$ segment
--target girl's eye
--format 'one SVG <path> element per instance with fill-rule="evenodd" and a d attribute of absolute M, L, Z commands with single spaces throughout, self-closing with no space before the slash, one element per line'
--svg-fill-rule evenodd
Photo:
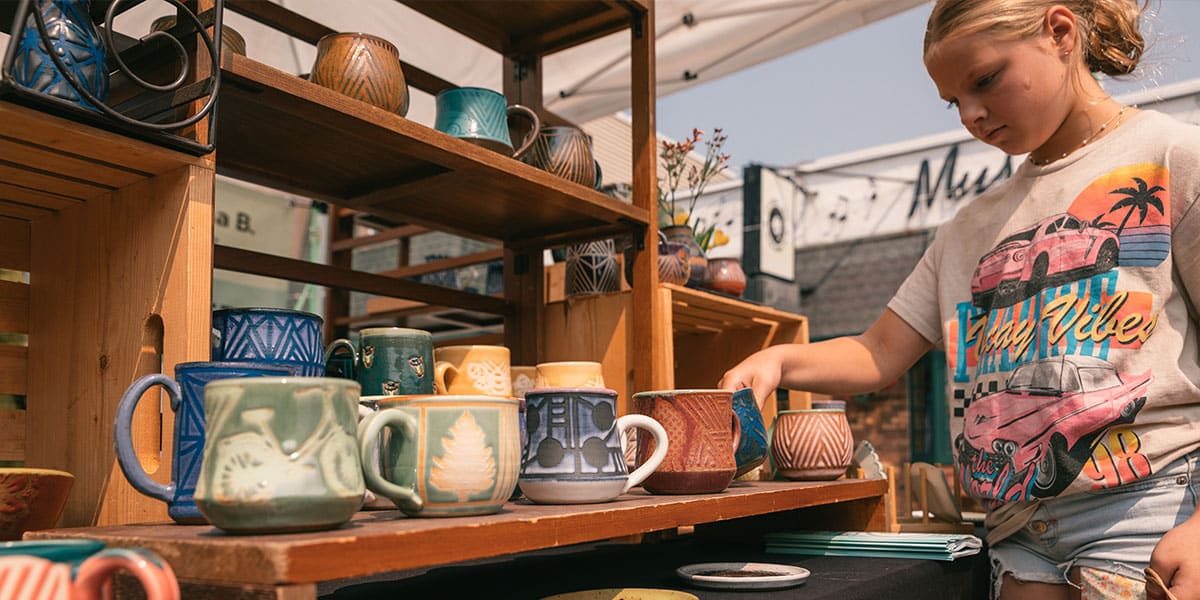
<path fill-rule="evenodd" d="M 976 89 L 982 89 L 986 87 L 995 80 L 996 74 L 994 73 L 985 76 L 980 79 L 976 82 Z"/>

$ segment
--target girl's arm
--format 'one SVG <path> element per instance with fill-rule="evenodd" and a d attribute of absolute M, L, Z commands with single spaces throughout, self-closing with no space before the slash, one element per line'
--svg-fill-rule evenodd
<path fill-rule="evenodd" d="M 841 337 L 810 344 L 789 344 L 770 347 L 752 355 L 725 373 L 719 384 L 721 388 L 734 390 L 749 386 L 760 403 L 778 387 L 828 394 L 845 395 L 876 391 L 895 381 L 924 354 L 934 346 L 891 310 L 886 308 L 877 321 L 862 335 Z"/>

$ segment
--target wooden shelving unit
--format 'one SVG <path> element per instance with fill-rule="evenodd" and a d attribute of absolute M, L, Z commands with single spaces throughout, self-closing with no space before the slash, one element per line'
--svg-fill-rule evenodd
<path fill-rule="evenodd" d="M 881 480 L 843 480 L 829 482 L 739 482 L 720 494 L 669 496 L 654 496 L 641 491 L 624 495 L 611 503 L 568 506 L 544 506 L 520 502 L 507 504 L 503 512 L 487 516 L 440 519 L 406 518 L 397 511 L 361 512 L 346 526 L 332 531 L 284 535 L 235 536 L 224 534 L 210 526 L 134 525 L 74 530 L 64 529 L 32 534 L 34 538 L 88 537 L 101 540 L 113 547 L 144 546 L 169 560 L 184 585 L 184 598 L 205 591 L 223 599 L 262 597 L 313 598 L 316 583 L 432 566 L 703 524 L 784 511 L 795 511 L 794 527 L 831 527 L 827 514 L 820 519 L 805 519 L 803 509 L 843 504 L 840 527 L 879 530 L 884 526 L 882 500 L 887 484 Z"/>

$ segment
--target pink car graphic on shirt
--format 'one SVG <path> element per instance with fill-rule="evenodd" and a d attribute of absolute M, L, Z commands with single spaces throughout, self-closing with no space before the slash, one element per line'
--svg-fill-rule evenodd
<path fill-rule="evenodd" d="M 1026 363 L 1014 370 L 1005 390 L 979 398 L 966 407 L 962 442 L 971 448 L 959 448 L 960 453 L 984 452 L 1011 461 L 1015 472 L 1023 472 L 1033 465 L 1036 469 L 1033 483 L 1037 489 L 1055 494 L 1073 480 L 1090 454 L 1092 442 L 1098 434 L 1115 424 L 1131 423 L 1146 401 L 1145 393 L 1151 379 L 1150 371 L 1134 376 L 1118 374 L 1111 364 L 1096 358 L 1084 356 L 1060 356 Z"/>
<path fill-rule="evenodd" d="M 1042 220 L 1034 226 L 1013 234 L 1004 239 L 991 251 L 981 258 L 971 281 L 972 304 L 983 309 L 1007 306 L 1028 298 L 1041 289 L 1073 280 L 1109 271 L 1117 265 L 1119 254 L 1119 240 L 1114 232 L 1094 226 L 1067 213 L 1061 213 Z"/>

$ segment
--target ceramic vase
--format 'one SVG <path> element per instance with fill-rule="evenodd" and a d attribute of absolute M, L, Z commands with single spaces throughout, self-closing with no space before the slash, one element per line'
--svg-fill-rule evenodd
<path fill-rule="evenodd" d="M 833 409 L 781 410 L 769 432 L 772 464 L 775 470 L 785 478 L 795 480 L 829 480 L 841 477 L 851 462 L 853 447 L 853 438 L 844 410 Z"/>
<path fill-rule="evenodd" d="M 227 25 L 222 25 L 221 44 L 222 53 L 228 52 L 242 56 L 246 56 L 246 42 L 243 36 L 238 32 Z M 167 31 L 176 25 L 176 15 L 165 15 L 154 20 L 151 25 L 151 32 Z"/>
<path fill-rule="evenodd" d="M 715 291 L 737 297 L 743 294 L 747 283 L 746 276 L 737 258 L 730 258 L 713 258 L 708 260 L 706 286 Z"/>
<path fill-rule="evenodd" d="M 657 263 L 660 283 L 669 283 L 677 285 L 686 285 L 690 274 L 689 251 L 684 243 L 668 241 L 666 236 L 660 229 L 657 250 Z M 626 280 L 629 284 L 633 285 L 633 264 L 635 255 L 631 247 L 625 251 L 624 269 Z"/>
<path fill-rule="evenodd" d="M 46 95 L 58 98 L 91 110 L 97 110 L 92 104 L 81 96 L 67 79 L 68 74 L 87 92 L 103 103 L 107 102 L 109 90 L 109 72 L 106 65 L 106 53 L 100 36 L 90 17 L 90 0 L 38 0 L 31 5 L 31 11 L 39 11 L 49 37 L 48 42 L 68 71 L 65 75 L 46 51 L 33 14 L 27 17 L 13 66 L 13 76 L 17 83 Z"/>
<path fill-rule="evenodd" d="M 71 473 L 48 469 L 9 467 L 0 469 L 0 536 L 0 540 L 20 540 L 26 531 L 50 529 L 55 526 L 65 506 L 75 478 Z"/>
<path fill-rule="evenodd" d="M 619 291 L 619 271 L 613 241 L 608 239 L 572 245 L 567 248 L 566 267 L 565 294 L 569 296 L 600 294 Z"/>
<path fill-rule="evenodd" d="M 688 257 L 689 275 L 685 285 L 691 288 L 701 288 L 707 277 L 707 270 L 708 261 L 699 245 L 696 241 L 692 229 L 685 225 L 676 225 L 660 229 L 666 236 L 668 241 L 683 244 L 687 251 Z"/>
<path fill-rule="evenodd" d="M 312 82 L 350 97 L 403 116 L 408 112 L 409 94 L 396 47 L 382 38 L 362 33 L 337 33 L 323 36 L 317 43 L 317 54 L 310 77 Z"/>
<path fill-rule="evenodd" d="M 521 157 L 522 161 L 567 180 L 594 189 L 599 189 L 601 180 L 599 163 L 593 158 L 592 139 L 580 129 L 568 126 L 543 126 L 527 152 Z"/>

